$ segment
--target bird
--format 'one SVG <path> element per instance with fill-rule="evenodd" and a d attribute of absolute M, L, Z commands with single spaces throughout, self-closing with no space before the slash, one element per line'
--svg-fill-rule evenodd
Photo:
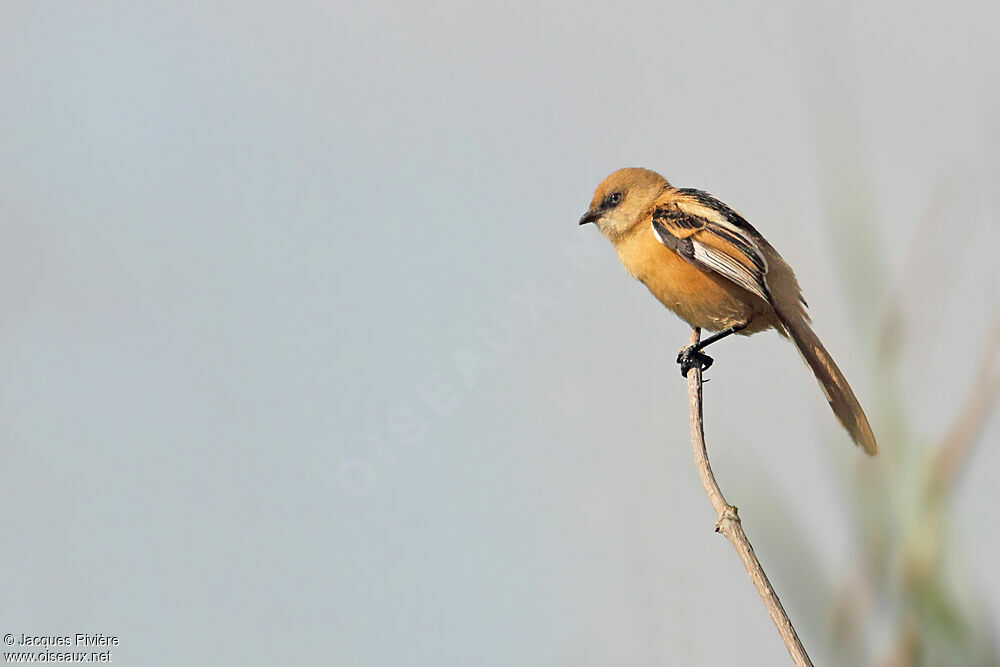
<path fill-rule="evenodd" d="M 613 172 L 597 186 L 588 210 L 579 218 L 579 225 L 593 223 L 612 244 L 627 271 L 646 286 L 655 298 L 692 327 L 716 333 L 682 349 L 676 358 L 684 377 L 693 366 L 705 370 L 714 362 L 702 349 L 733 334 L 747 336 L 771 329 L 791 340 L 815 376 L 838 421 L 866 454 L 877 455 L 877 442 L 864 411 L 844 375 L 811 327 L 806 303 L 793 270 L 770 243 L 737 212 L 704 190 L 674 187 L 661 174 L 645 168 L 624 168 Z"/>

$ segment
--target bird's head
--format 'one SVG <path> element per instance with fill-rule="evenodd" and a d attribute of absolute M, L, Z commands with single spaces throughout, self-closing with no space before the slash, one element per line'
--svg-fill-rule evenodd
<path fill-rule="evenodd" d="M 596 189 L 589 209 L 579 220 L 580 225 L 593 222 L 608 239 L 615 242 L 640 223 L 658 196 L 670 186 L 666 179 L 656 172 L 641 168 L 624 168 L 614 172 L 604 179 Z"/>

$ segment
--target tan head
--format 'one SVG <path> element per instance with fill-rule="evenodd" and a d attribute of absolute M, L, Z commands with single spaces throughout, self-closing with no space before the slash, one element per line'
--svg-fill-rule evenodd
<path fill-rule="evenodd" d="M 581 218 L 578 224 L 594 223 L 609 240 L 615 242 L 643 220 L 645 214 L 659 195 L 670 186 L 666 179 L 654 171 L 641 168 L 623 168 L 612 173 L 600 183 L 595 191 L 589 210 Z"/>

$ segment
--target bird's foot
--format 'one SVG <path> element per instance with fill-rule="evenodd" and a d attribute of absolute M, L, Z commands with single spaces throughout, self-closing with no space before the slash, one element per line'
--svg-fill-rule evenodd
<path fill-rule="evenodd" d="M 679 352 L 676 360 L 680 367 L 681 376 L 686 378 L 689 370 L 696 367 L 703 371 L 707 370 L 714 362 L 713 358 L 689 345 Z"/>

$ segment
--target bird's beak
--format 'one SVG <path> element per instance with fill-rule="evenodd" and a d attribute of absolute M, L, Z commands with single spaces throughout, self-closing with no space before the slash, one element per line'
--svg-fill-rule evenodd
<path fill-rule="evenodd" d="M 586 212 L 580 219 L 578 224 L 583 225 L 589 223 L 593 223 L 601 217 L 601 212 L 593 209 Z"/>

